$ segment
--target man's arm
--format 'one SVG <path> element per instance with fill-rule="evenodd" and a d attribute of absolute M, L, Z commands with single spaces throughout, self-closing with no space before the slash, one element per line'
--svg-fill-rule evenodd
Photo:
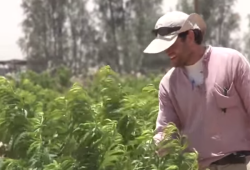
<path fill-rule="evenodd" d="M 156 133 L 154 137 L 154 142 L 155 140 L 156 146 L 164 137 L 163 129 L 164 131 L 164 129 L 167 125 L 170 122 L 174 123 L 177 127 L 178 129 L 180 126 L 180 122 L 178 117 L 173 106 L 168 93 L 161 81 L 159 88 L 159 110 L 156 123 L 156 129 L 155 131 Z"/>
<path fill-rule="evenodd" d="M 240 53 L 239 52 L 238 62 L 237 62 L 235 80 L 235 84 L 237 91 L 238 92 L 244 106 L 246 110 L 247 114 L 249 114 L 250 116 L 250 67 L 249 63 L 245 57 Z"/>

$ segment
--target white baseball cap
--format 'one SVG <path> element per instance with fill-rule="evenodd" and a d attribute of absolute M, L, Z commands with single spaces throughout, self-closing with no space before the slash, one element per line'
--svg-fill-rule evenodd
<path fill-rule="evenodd" d="M 144 51 L 144 53 L 148 53 L 153 54 L 162 52 L 166 50 L 171 46 L 172 46 L 177 39 L 178 35 L 179 34 L 188 30 L 197 29 L 201 30 L 201 31 L 203 35 L 204 36 L 206 29 L 206 24 L 199 14 L 193 13 L 189 15 L 183 12 L 177 11 L 173 11 L 165 14 L 159 18 L 155 25 L 155 27 L 153 31 L 156 35 L 156 37 L 147 47 Z"/>

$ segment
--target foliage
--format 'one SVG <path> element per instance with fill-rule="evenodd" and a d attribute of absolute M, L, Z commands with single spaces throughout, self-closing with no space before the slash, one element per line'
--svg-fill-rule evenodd
<path fill-rule="evenodd" d="M 29 61 L 27 67 L 32 70 L 40 73 L 45 70 L 57 67 L 60 65 L 64 65 L 70 68 L 72 74 L 77 75 L 83 74 L 86 75 L 90 74 L 92 69 L 99 68 L 104 65 L 110 65 L 116 71 L 120 73 L 143 72 L 147 72 L 152 69 L 157 70 L 161 67 L 165 67 L 165 63 L 170 62 L 165 56 L 161 57 L 150 57 L 142 52 L 154 37 L 150 32 L 154 27 L 155 21 L 164 13 L 161 9 L 162 5 L 162 0 L 118 0 L 120 1 L 108 0 L 102 1 L 96 0 L 22 0 L 21 6 L 24 13 L 24 17 L 22 24 L 23 35 L 19 40 L 19 45 L 25 57 Z"/>
<path fill-rule="evenodd" d="M 0 117 L 0 139 L 3 144 L 1 148 L 1 169 L 6 170 L 52 170 L 115 170 L 119 169 L 126 170 L 179 170 L 198 169 L 197 164 L 197 153 L 184 153 L 187 146 L 185 137 L 180 134 L 174 124 L 169 124 L 165 131 L 166 134 L 164 142 L 156 147 L 153 140 L 155 122 L 158 110 L 157 87 L 160 79 L 155 77 L 136 79 L 129 77 L 121 77 L 107 66 L 100 69 L 91 82 L 87 85 L 82 85 L 75 82 L 69 89 L 57 90 L 51 86 L 51 82 L 57 84 L 64 83 L 58 78 L 43 75 L 38 82 L 39 75 L 29 72 L 24 75 L 20 76 L 20 80 L 10 79 L 3 77 L 0 78 L 0 92 L 1 96 L 0 103 L 1 108 Z M 168 150 L 167 154 L 163 157 L 159 157 L 156 153 L 160 146 Z M 177 138 L 173 139 L 170 137 L 177 134 Z M 56 75 L 65 75 L 59 73 Z"/>
<path fill-rule="evenodd" d="M 250 44 L 250 33 L 249 35 L 250 31 L 250 30 L 246 30 L 248 31 L 244 33 L 244 39 L 243 37 L 244 43 L 244 51 L 243 52 L 248 60 L 250 59 L 250 49 L 248 48 Z M 250 14 L 247 15 L 248 24 L 248 28 L 250 28 Z"/>
<path fill-rule="evenodd" d="M 218 1 L 214 0 L 211 0 L 207 1 L 197 1 L 198 3 L 198 12 L 203 18 L 206 23 L 207 27 L 206 33 L 204 39 L 204 40 L 206 44 L 210 44 L 214 46 L 221 46 L 233 48 L 240 50 L 239 41 L 238 37 L 233 37 L 233 34 L 237 31 L 239 31 L 240 21 L 240 16 L 238 12 L 233 9 L 234 5 L 236 4 L 236 0 L 222 0 Z M 177 9 L 183 11 L 187 13 L 191 13 L 195 12 L 194 9 L 194 1 L 192 0 L 178 0 Z"/>

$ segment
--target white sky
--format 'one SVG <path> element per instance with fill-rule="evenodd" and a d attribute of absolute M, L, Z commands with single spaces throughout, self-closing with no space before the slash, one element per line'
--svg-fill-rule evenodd
<path fill-rule="evenodd" d="M 3 60 L 16 58 L 18 59 L 23 58 L 21 51 L 18 45 L 17 46 L 17 41 L 22 34 L 21 25 L 20 25 L 22 21 L 23 17 L 23 12 L 21 6 L 20 8 L 21 2 L 23 0 L 0 0 L 0 21 L 2 24 L 0 28 L 0 60 Z M 248 29 L 247 26 L 248 23 L 245 19 L 248 13 L 250 13 L 248 10 L 248 5 L 246 0 L 238 0 L 238 2 L 236 6 L 235 5 L 235 10 L 239 12 L 242 18 L 241 21 L 241 34 Z M 164 9 L 168 10 L 169 8 L 173 8 L 177 2 L 177 0 L 165 0 L 165 2 L 163 6 Z"/>

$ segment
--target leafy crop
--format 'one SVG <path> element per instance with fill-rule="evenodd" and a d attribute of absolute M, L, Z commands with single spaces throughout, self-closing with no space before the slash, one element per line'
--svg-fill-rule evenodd
<path fill-rule="evenodd" d="M 181 136 L 176 128 L 173 124 L 169 124 L 165 130 L 166 134 L 164 142 L 161 147 L 165 147 L 168 152 L 164 157 L 159 157 L 156 153 L 160 146 L 155 146 L 153 139 L 156 118 L 158 110 L 158 88 L 159 78 L 141 78 L 136 79 L 129 77 L 122 77 L 114 72 L 107 66 L 99 70 L 94 79 L 85 85 L 75 83 L 71 85 L 70 81 L 67 78 L 69 74 L 65 70 L 53 76 L 46 74 L 38 75 L 32 72 L 24 73 L 19 79 L 15 79 L 0 77 L 0 105 L 1 109 L 0 116 L 0 141 L 3 143 L 0 149 L 1 159 L 1 169 L 6 170 L 179 170 L 198 169 L 197 162 L 197 153 L 184 153 L 187 146 L 184 136 Z M 177 134 L 177 138 L 173 139 L 170 138 L 173 134 Z"/>

